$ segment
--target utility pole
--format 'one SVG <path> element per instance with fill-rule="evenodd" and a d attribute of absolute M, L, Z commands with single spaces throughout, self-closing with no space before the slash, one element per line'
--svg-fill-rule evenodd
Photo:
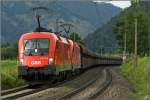
<path fill-rule="evenodd" d="M 138 22 L 137 17 L 136 11 L 137 13 L 137 5 L 138 7 L 137 3 L 138 5 L 138 0 L 135 0 L 135 21 L 134 19 L 135 23 L 134 22 L 135 26 L 135 38 L 133 39 L 135 39 L 134 43 L 135 41 L 134 45 L 135 43 L 134 48 L 134 67 L 137 67 L 138 66 L 138 62 L 137 51 L 137 38 L 138 40 L 137 33 L 138 35 L 137 30 L 137 26 Z"/>
<path fill-rule="evenodd" d="M 133 66 L 137 67 L 138 65 L 137 50 L 137 37 L 138 39 L 137 34 L 137 18 L 135 18 L 135 41 L 134 54 L 135 65 Z"/>
<path fill-rule="evenodd" d="M 149 43 L 148 54 L 149 52 L 148 56 L 150 56 L 150 19 L 149 22 L 149 41 L 148 41 Z M 150 62 L 149 63 L 150 65 Z"/>
<path fill-rule="evenodd" d="M 149 40 L 148 38 L 149 42 L 148 47 L 149 49 L 149 53 L 148 51 L 149 54 L 148 54 L 150 58 L 150 20 L 149 21 Z"/>
<path fill-rule="evenodd" d="M 126 40 L 127 35 L 126 37 L 126 32 L 125 30 L 124 37 L 124 46 L 123 59 L 124 64 L 126 61 L 126 42 L 127 38 Z"/>

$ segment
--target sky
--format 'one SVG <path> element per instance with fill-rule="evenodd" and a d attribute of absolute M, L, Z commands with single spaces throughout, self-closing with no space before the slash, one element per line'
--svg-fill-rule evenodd
<path fill-rule="evenodd" d="M 130 6 L 131 5 L 131 1 L 127 0 L 115 0 L 111 1 L 105 0 L 97 0 L 94 2 L 103 2 L 110 3 L 114 5 L 123 9 Z"/>

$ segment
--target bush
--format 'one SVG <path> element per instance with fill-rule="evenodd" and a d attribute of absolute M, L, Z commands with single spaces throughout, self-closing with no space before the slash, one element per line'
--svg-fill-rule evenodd
<path fill-rule="evenodd" d="M 18 80 L 17 75 L 17 60 L 5 60 L 1 61 L 1 83 L 2 89 L 6 89 L 16 87 L 24 84 L 24 82 L 20 80 Z"/>
<path fill-rule="evenodd" d="M 148 95 L 150 96 L 150 76 L 149 78 L 150 74 L 150 57 L 143 57 L 145 58 L 141 58 L 137 61 L 139 61 L 138 63 L 138 67 L 135 68 L 133 65 L 133 60 L 129 59 L 126 64 L 123 64 L 120 69 L 120 73 L 128 79 L 133 85 L 135 90 L 133 94 L 134 99 L 137 100 L 144 100 L 144 97 Z"/>
<path fill-rule="evenodd" d="M 17 48 L 17 44 L 13 44 L 11 45 L 2 45 L 1 50 L 1 58 L 2 60 L 11 59 L 17 58 L 17 50 L 18 52 Z"/>

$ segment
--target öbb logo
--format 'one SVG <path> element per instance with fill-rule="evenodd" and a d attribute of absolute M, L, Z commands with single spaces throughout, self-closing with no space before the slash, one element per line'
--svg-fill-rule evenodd
<path fill-rule="evenodd" d="M 37 64 L 41 64 L 41 61 L 31 61 L 31 63 L 32 65 Z"/>

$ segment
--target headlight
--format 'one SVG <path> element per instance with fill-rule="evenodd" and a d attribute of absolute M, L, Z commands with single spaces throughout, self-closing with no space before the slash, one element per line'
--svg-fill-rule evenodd
<path fill-rule="evenodd" d="M 20 59 L 20 65 L 23 65 L 24 64 L 24 60 L 22 59 Z"/>
<path fill-rule="evenodd" d="M 52 65 L 54 61 L 53 58 L 49 58 L 49 65 Z"/>

